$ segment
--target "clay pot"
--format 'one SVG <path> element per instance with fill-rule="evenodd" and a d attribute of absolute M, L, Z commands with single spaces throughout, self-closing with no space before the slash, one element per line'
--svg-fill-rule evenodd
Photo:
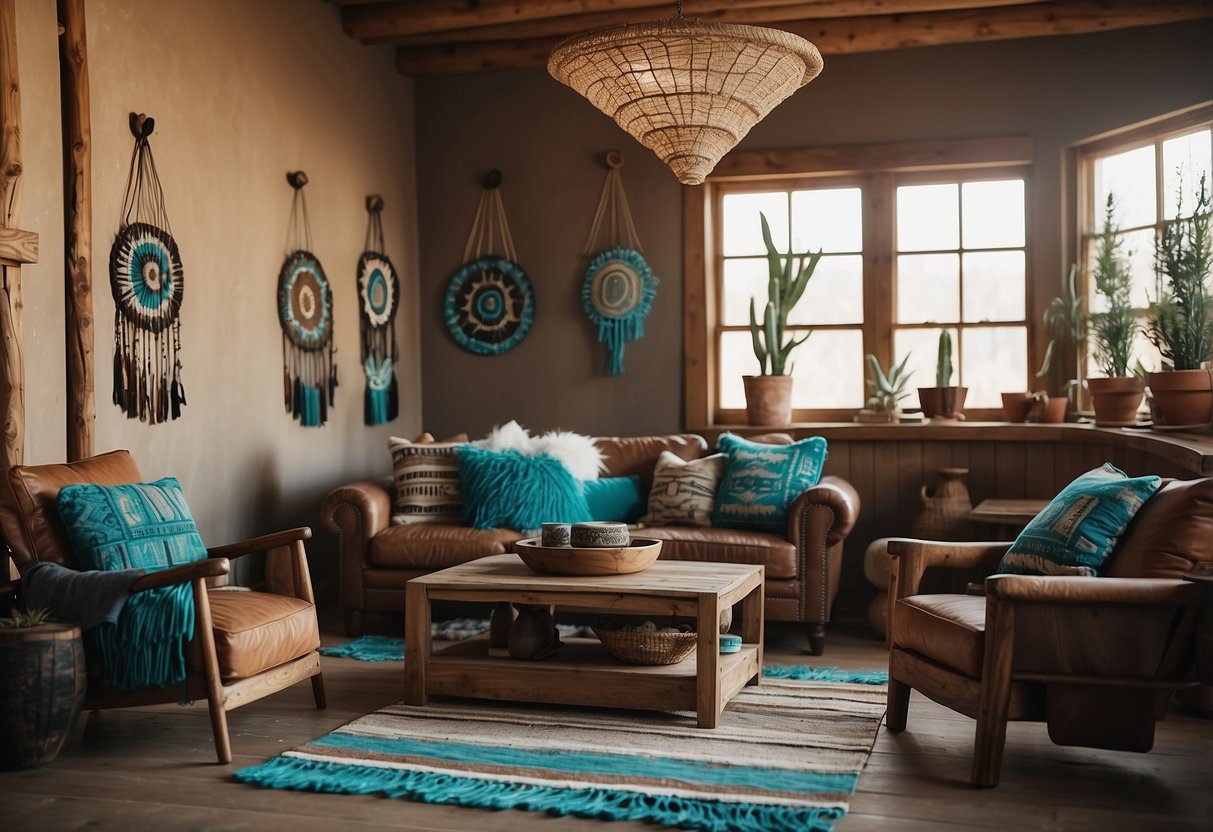
<path fill-rule="evenodd" d="M 1035 413 L 1037 423 L 1065 423 L 1069 403 L 1068 396 L 1055 396 L 1051 397 L 1042 393 L 1031 410 Z"/>
<path fill-rule="evenodd" d="M 1144 396 L 1144 380 L 1138 377 L 1117 377 L 1113 378 L 1089 378 L 1086 382 L 1092 397 L 1096 425 L 1113 427 L 1134 425 L 1137 420 L 1137 412 Z"/>
<path fill-rule="evenodd" d="M 1004 419 L 1008 422 L 1025 422 L 1033 405 L 1037 399 L 1037 395 L 1032 393 L 1025 392 L 1021 393 L 1001 393 Z"/>
<path fill-rule="evenodd" d="M 498 602 L 494 607 L 490 617 L 489 642 L 491 648 L 502 649 L 508 649 L 510 634 L 514 619 L 514 608 L 510 602 Z"/>
<path fill-rule="evenodd" d="M 925 418 L 963 419 L 963 407 L 967 392 L 967 387 L 953 387 L 944 387 L 918 388 L 921 409 Z"/>
<path fill-rule="evenodd" d="M 551 657 L 562 644 L 551 613 L 547 606 L 539 605 L 518 605 L 518 616 L 513 622 L 508 639 L 508 652 L 511 659 L 528 660 L 539 660 Z"/>
<path fill-rule="evenodd" d="M 747 404 L 747 417 L 750 425 L 766 425 L 781 426 L 790 424 L 792 407 L 792 388 L 793 380 L 791 376 L 742 376 Z"/>
<path fill-rule="evenodd" d="M 934 540 L 970 540 L 974 537 L 969 516 L 973 508 L 970 494 L 965 481 L 969 472 L 968 468 L 943 468 L 938 471 L 941 483 L 932 494 L 926 485 L 921 486 L 920 495 L 921 503 L 919 512 L 911 528 L 911 537 Z"/>
<path fill-rule="evenodd" d="M 1183 425 L 1196 426 L 1209 424 L 1213 417 L 1213 372 L 1202 370 L 1186 370 L 1147 374 L 1146 382 L 1163 417 L 1166 425 L 1175 426 Z"/>
<path fill-rule="evenodd" d="M 80 628 L 73 625 L 53 623 L 29 628 L 0 628 L 0 770 L 27 769 L 53 761 L 67 740 L 84 702 L 87 682 L 84 647 Z"/>

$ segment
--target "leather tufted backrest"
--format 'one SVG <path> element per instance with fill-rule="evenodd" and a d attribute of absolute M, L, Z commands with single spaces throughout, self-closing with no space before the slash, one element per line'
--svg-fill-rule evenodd
<path fill-rule="evenodd" d="M 597 437 L 594 441 L 602 453 L 606 469 L 602 477 L 640 476 L 642 492 L 647 496 L 656 462 L 662 451 L 669 451 L 688 462 L 707 454 L 707 443 L 703 437 L 695 434 L 679 434 L 677 435 L 633 437 Z"/>
<path fill-rule="evenodd" d="M 81 483 L 105 485 L 115 485 L 141 482 L 143 477 L 128 450 L 116 450 L 73 463 L 30 466 L 18 465 L 9 468 L 0 491 L 0 529 L 11 548 L 13 557 L 19 568 L 33 561 L 46 560 L 76 568 L 70 544 L 59 520 L 56 500 L 60 489 L 67 485 Z"/>
<path fill-rule="evenodd" d="M 1165 480 L 1161 489 L 1147 500 L 1126 529 L 1107 570 L 1109 577 L 1162 578 L 1177 578 L 1192 570 L 1195 564 L 1213 562 L 1213 477 L 1194 480 Z"/>

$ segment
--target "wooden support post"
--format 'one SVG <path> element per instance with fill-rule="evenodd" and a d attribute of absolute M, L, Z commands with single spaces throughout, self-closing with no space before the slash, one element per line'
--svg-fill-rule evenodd
<path fill-rule="evenodd" d="M 60 68 L 64 139 L 65 229 L 66 331 L 68 396 L 67 429 L 67 459 L 75 461 L 92 455 L 95 420 L 93 357 L 94 337 L 92 299 L 91 238 L 91 132 L 84 0 L 57 0 L 59 22 L 64 32 L 60 41 Z"/>

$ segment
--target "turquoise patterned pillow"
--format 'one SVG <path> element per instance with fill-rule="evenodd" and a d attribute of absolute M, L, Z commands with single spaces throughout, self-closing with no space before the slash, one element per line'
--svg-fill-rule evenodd
<path fill-rule="evenodd" d="M 1158 476 L 1130 477 L 1106 462 L 1102 467 L 1083 474 L 1068 485 L 1025 527 L 999 564 L 998 573 L 1095 576 L 1099 574 L 1122 532 L 1139 509 L 1159 489 L 1161 481 Z"/>
<path fill-rule="evenodd" d="M 79 565 L 84 570 L 113 570 L 131 568 L 154 570 L 192 562 L 206 557 L 206 549 L 199 535 L 177 479 L 170 477 L 153 482 L 112 486 L 77 484 L 62 487 L 57 499 L 58 513 L 70 540 Z"/>
<path fill-rule="evenodd" d="M 792 502 L 802 493 L 819 482 L 827 456 L 827 443 L 823 437 L 815 436 L 787 445 L 774 445 L 752 442 L 727 433 L 719 439 L 719 449 L 727 455 L 725 471 L 718 489 L 712 519 L 712 526 L 749 529 L 780 533 L 786 529 L 788 510 Z"/>

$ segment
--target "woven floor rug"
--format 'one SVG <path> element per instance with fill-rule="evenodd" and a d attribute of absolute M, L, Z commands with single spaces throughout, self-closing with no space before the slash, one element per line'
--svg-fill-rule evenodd
<path fill-rule="evenodd" d="M 352 794 L 375 794 L 486 809 L 516 809 L 593 818 L 640 820 L 689 829 L 758 832 L 828 830 L 844 814 L 871 750 L 885 706 L 884 686 L 764 679 L 762 686 L 743 689 L 724 712 L 718 729 L 698 729 L 691 713 L 622 711 L 439 701 L 422 708 L 397 704 L 360 718 L 327 735 L 234 775 L 237 780 L 266 787 Z"/>

